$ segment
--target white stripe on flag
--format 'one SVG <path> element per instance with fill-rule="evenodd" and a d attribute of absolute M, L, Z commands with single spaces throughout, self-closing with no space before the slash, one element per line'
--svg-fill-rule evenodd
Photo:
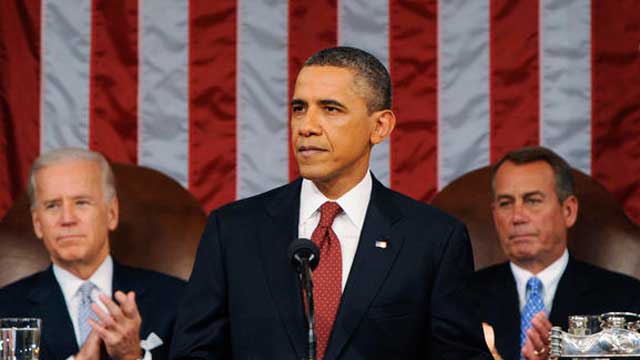
<path fill-rule="evenodd" d="M 341 0 L 338 5 L 338 44 L 344 46 L 351 46 L 363 49 L 373 54 L 389 69 L 389 5 L 388 0 Z M 373 147 L 370 165 L 372 171 L 383 184 L 390 186 L 390 150 L 389 139 Z"/>
<path fill-rule="evenodd" d="M 170 176 L 184 186 L 188 186 L 188 151 L 189 147 L 188 94 L 188 34 L 189 14 L 187 1 L 165 0 L 141 0 L 139 8 L 139 95 L 138 160 L 139 164 L 157 169 Z"/>
<path fill-rule="evenodd" d="M 573 166 L 590 174 L 591 153 L 591 5 L 589 0 L 541 0 L 540 22 L 541 30 L 541 62 L 541 106 L 540 139 L 542 145 L 552 148 L 562 156 Z"/>
<path fill-rule="evenodd" d="M 238 4 L 237 107 L 237 197 L 242 198 L 257 194 L 288 182 L 288 41 L 288 7 L 286 2 L 275 2 L 249 1 L 239 0 Z"/>
<path fill-rule="evenodd" d="M 42 42 L 41 79 L 42 83 L 41 110 L 41 152 L 64 146 L 88 147 L 89 129 L 89 92 L 92 6 L 90 2 L 64 2 L 49 0 L 43 0 L 42 5 Z"/>
<path fill-rule="evenodd" d="M 490 148 L 489 135 L 489 1 L 448 1 L 440 0 L 438 4 L 438 67 L 439 71 L 438 88 L 438 190 L 459 176 L 471 170 L 489 164 Z"/>

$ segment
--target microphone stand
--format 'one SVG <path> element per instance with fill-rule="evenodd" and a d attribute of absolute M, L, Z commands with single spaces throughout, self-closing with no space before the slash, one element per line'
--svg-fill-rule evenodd
<path fill-rule="evenodd" d="M 305 316 L 307 321 L 308 333 L 308 355 L 304 360 L 316 360 L 316 343 L 315 324 L 314 311 L 313 292 L 312 271 L 309 262 L 310 261 L 306 258 L 299 259 L 302 264 L 302 270 L 300 276 L 301 285 L 305 298 L 303 302 L 305 306 Z"/>

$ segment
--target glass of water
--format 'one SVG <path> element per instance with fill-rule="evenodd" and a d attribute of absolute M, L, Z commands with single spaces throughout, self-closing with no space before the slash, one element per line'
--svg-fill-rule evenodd
<path fill-rule="evenodd" d="M 41 320 L 36 318 L 0 318 L 0 360 L 38 360 L 40 348 L 40 338 Z"/>

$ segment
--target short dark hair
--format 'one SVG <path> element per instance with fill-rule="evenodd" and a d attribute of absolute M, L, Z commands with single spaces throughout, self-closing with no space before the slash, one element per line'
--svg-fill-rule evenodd
<path fill-rule="evenodd" d="M 549 164 L 554 172 L 555 182 L 555 188 L 558 198 L 562 202 L 567 198 L 575 194 L 574 184 L 575 184 L 570 165 L 561 157 L 550 149 L 539 146 L 533 146 L 516 149 L 508 153 L 497 162 L 491 169 L 491 184 L 493 193 L 495 194 L 495 176 L 500 167 L 507 161 L 511 162 L 517 165 L 527 164 L 539 161 L 543 161 Z"/>
<path fill-rule="evenodd" d="M 361 80 L 365 83 L 363 88 L 366 92 L 367 106 L 369 113 L 382 110 L 391 109 L 392 103 L 392 88 L 390 76 L 386 68 L 375 56 L 361 49 L 350 47 L 343 46 L 324 49 L 316 53 L 307 59 L 303 65 L 303 68 L 309 66 L 331 66 L 350 69 L 355 73 L 354 76 L 356 83 Z"/>

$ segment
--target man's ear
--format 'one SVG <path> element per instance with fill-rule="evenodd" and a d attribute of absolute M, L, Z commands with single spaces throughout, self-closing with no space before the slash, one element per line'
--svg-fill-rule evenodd
<path fill-rule="evenodd" d="M 43 235 L 42 226 L 36 210 L 32 208 L 31 213 L 32 221 L 34 232 L 36 235 L 38 239 L 42 239 Z"/>
<path fill-rule="evenodd" d="M 108 228 L 112 231 L 116 229 L 119 221 L 119 203 L 117 195 L 114 195 L 112 199 L 108 202 L 107 206 L 108 206 L 107 213 L 108 211 L 107 217 L 108 215 Z"/>
<path fill-rule="evenodd" d="M 575 223 L 577 219 L 578 209 L 579 209 L 578 200 L 576 196 L 570 194 L 562 203 L 563 213 L 565 220 L 565 224 L 567 228 L 572 227 Z"/>
<path fill-rule="evenodd" d="M 376 112 L 372 115 L 375 121 L 373 130 L 371 134 L 370 140 L 372 144 L 377 144 L 381 142 L 390 135 L 393 130 L 395 126 L 396 120 L 395 114 L 390 110 L 382 110 Z"/>

